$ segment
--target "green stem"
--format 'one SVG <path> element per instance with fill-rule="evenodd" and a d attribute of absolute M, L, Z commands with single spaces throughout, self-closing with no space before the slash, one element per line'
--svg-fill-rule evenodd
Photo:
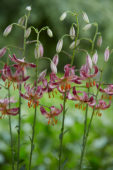
<path fill-rule="evenodd" d="M 76 51 L 76 44 L 78 39 L 79 33 L 79 27 L 78 18 L 76 14 L 77 29 L 77 34 L 75 38 L 75 48 L 74 48 L 72 57 L 71 61 L 71 65 L 73 65 L 75 53 Z"/>
<path fill-rule="evenodd" d="M 14 153 L 13 142 L 12 131 L 11 120 L 11 116 L 9 114 L 9 128 L 10 134 L 11 148 L 11 152 L 12 166 L 12 170 L 14 170 Z M 10 108 L 10 88 L 8 88 L 8 92 L 9 104 L 9 110 Z"/>
<path fill-rule="evenodd" d="M 65 91 L 64 98 L 63 107 L 63 111 L 62 124 L 61 133 L 59 137 L 60 141 L 60 145 L 59 156 L 59 166 L 58 170 L 61 170 L 61 160 L 62 156 L 63 144 L 64 128 L 64 124 L 66 109 L 65 110 L 66 100 L 66 93 Z"/>
<path fill-rule="evenodd" d="M 29 161 L 29 170 L 31 170 L 31 165 L 32 157 L 34 146 L 34 142 L 35 130 L 36 120 L 37 110 L 37 106 L 35 102 L 35 107 L 34 118 L 33 122 L 32 131 L 31 144 L 30 158 Z M 37 64 L 36 66 L 36 89 L 37 87 Z"/>
<path fill-rule="evenodd" d="M 98 32 L 98 25 L 99 24 L 95 23 L 94 24 L 96 28 L 95 34 L 93 39 L 92 42 L 92 51 L 91 49 L 92 53 L 93 54 L 95 42 Z"/>
<path fill-rule="evenodd" d="M 84 146 L 83 144 L 82 155 L 81 153 L 82 156 L 81 157 L 79 170 L 82 170 L 82 165 L 85 152 L 85 150 L 86 146 L 89 133 L 91 126 L 94 114 L 95 108 L 95 107 L 94 105 L 91 117 L 89 123 L 86 133 L 86 134 L 84 138 Z M 101 82 L 102 76 L 102 70 L 101 73 L 99 83 L 99 87 L 98 87 L 95 99 L 97 102 L 97 99 L 98 95 Z"/>
<path fill-rule="evenodd" d="M 19 116 L 18 129 L 18 142 L 17 155 L 17 170 L 19 170 L 19 166 L 20 154 L 20 138 L 21 124 L 21 97 L 19 94 Z M 19 86 L 19 90 L 21 93 L 21 83 Z"/>

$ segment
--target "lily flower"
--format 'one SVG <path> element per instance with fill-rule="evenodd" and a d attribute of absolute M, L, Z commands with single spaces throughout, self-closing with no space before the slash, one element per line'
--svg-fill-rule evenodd
<path fill-rule="evenodd" d="M 60 91 L 58 92 L 64 93 L 65 91 L 69 91 L 71 87 L 71 83 L 81 84 L 81 78 L 76 75 L 75 74 L 75 68 L 73 67 L 69 67 L 72 65 L 68 64 L 66 66 L 65 64 L 64 71 L 65 72 L 63 77 L 62 78 L 58 78 L 55 73 L 51 73 L 50 77 L 50 81 L 49 86 L 51 89 L 56 88 Z"/>
<path fill-rule="evenodd" d="M 9 54 L 9 57 L 11 60 L 12 61 L 16 63 L 17 64 L 12 65 L 19 71 L 17 72 L 23 71 L 21 72 L 25 72 L 27 67 L 30 67 L 35 68 L 36 66 L 36 65 L 32 63 L 28 63 L 23 59 L 25 58 L 21 59 L 17 59 L 15 54 L 14 53 L 12 58 Z"/>
<path fill-rule="evenodd" d="M 90 65 L 91 61 L 90 63 L 91 58 L 89 61 L 88 55 L 86 59 L 86 64 L 81 67 L 80 72 L 80 76 L 81 76 L 83 80 L 87 80 L 86 79 L 95 77 L 98 73 L 98 67 L 95 65 L 93 66 L 94 72 L 95 73 L 91 74 L 91 65 L 90 67 L 91 63 Z"/>
<path fill-rule="evenodd" d="M 109 85 L 108 86 L 108 87 L 104 89 L 100 88 L 99 87 L 99 91 L 100 91 L 109 95 L 113 95 L 113 84 Z M 98 84 L 97 87 L 98 89 Z"/>
<path fill-rule="evenodd" d="M 1 114 L 0 119 L 1 119 L 6 115 L 10 115 L 14 116 L 18 114 L 19 110 L 19 108 L 10 108 L 9 110 L 8 106 L 9 108 L 9 103 L 14 103 L 16 102 L 12 99 L 8 100 L 10 99 L 4 98 L 6 99 L 0 99 L 0 110 Z"/>
<path fill-rule="evenodd" d="M 12 74 L 10 67 L 5 64 L 3 69 L 2 72 L 2 77 L 3 81 L 4 81 L 8 80 L 10 84 L 10 82 L 12 82 L 14 87 L 15 87 L 14 84 L 15 83 L 21 83 L 29 79 L 29 76 L 24 77 L 24 75 L 19 73 L 18 70 L 14 73 Z"/>
<path fill-rule="evenodd" d="M 55 106 L 52 106 L 48 109 L 50 109 L 50 112 L 47 112 L 43 106 L 40 107 L 40 110 L 43 116 L 44 115 L 48 120 L 49 118 L 48 123 L 49 125 L 51 123 L 53 126 L 55 122 L 56 125 L 57 121 L 56 119 L 55 121 L 55 117 L 59 115 L 63 110 L 63 105 L 61 104 L 60 103 L 61 109 L 56 108 Z"/>
<path fill-rule="evenodd" d="M 25 94 L 24 94 L 20 92 L 21 97 L 22 97 L 27 100 L 28 100 L 28 106 L 29 108 L 33 105 L 35 109 L 36 105 L 38 106 L 39 104 L 39 100 L 42 96 L 43 94 L 42 87 L 41 86 L 35 87 L 36 86 L 30 87 L 30 84 L 26 85 L 26 83 L 24 86 L 26 91 Z"/>

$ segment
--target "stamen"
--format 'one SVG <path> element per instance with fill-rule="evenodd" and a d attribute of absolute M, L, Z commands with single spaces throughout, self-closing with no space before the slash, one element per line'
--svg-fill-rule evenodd
<path fill-rule="evenodd" d="M 86 87 L 89 88 L 89 84 L 90 83 L 86 82 Z"/>
<path fill-rule="evenodd" d="M 112 96 L 109 96 L 109 100 L 112 100 Z"/>
<path fill-rule="evenodd" d="M 93 83 L 94 87 L 96 84 L 96 82 L 94 80 Z"/>

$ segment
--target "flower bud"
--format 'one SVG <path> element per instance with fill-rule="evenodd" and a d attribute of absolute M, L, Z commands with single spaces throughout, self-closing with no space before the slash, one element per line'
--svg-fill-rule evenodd
<path fill-rule="evenodd" d="M 36 46 L 34 53 L 35 54 L 35 58 L 38 58 L 43 57 L 44 50 L 42 44 L 40 42 L 40 44 Z"/>
<path fill-rule="evenodd" d="M 18 21 L 18 24 L 22 26 L 23 26 L 25 21 L 25 17 L 21 17 Z"/>
<path fill-rule="evenodd" d="M 70 33 L 69 33 L 72 40 L 75 38 L 75 30 L 73 25 L 70 29 Z"/>
<path fill-rule="evenodd" d="M 72 49 L 72 50 L 80 44 L 80 40 L 77 40 L 76 45 L 75 47 L 75 41 L 74 41 L 70 44 L 69 48 Z"/>
<path fill-rule="evenodd" d="M 27 11 L 31 11 L 31 6 L 27 6 L 26 9 Z"/>
<path fill-rule="evenodd" d="M 57 53 L 53 58 L 53 60 L 52 60 L 55 65 L 57 66 L 59 61 L 59 57 Z"/>
<path fill-rule="evenodd" d="M 86 60 L 86 64 L 87 63 L 89 68 L 92 69 L 92 61 L 90 55 L 88 55 Z"/>
<path fill-rule="evenodd" d="M 60 17 L 60 21 L 62 21 L 66 18 L 67 14 L 65 11 Z"/>
<path fill-rule="evenodd" d="M 109 49 L 109 48 L 108 46 L 105 50 L 104 55 L 104 61 L 107 62 L 109 58 L 109 54 L 110 56 L 109 52 L 110 54 Z"/>
<path fill-rule="evenodd" d="M 86 31 L 90 29 L 92 25 L 90 24 L 86 24 L 83 28 L 84 31 Z"/>
<path fill-rule="evenodd" d="M 31 28 L 29 27 L 25 32 L 25 38 L 28 38 L 29 37 L 31 32 Z"/>
<path fill-rule="evenodd" d="M 0 57 L 4 56 L 6 52 L 6 48 L 2 48 L 1 50 L 0 48 Z"/>
<path fill-rule="evenodd" d="M 98 60 L 98 55 L 97 51 L 96 51 L 93 56 L 92 60 L 95 65 L 96 65 L 96 64 Z"/>
<path fill-rule="evenodd" d="M 88 24 L 89 23 L 89 19 L 87 14 L 84 12 L 83 13 L 83 20 Z"/>
<path fill-rule="evenodd" d="M 7 27 L 6 28 L 4 31 L 3 36 L 5 36 L 5 37 L 10 33 L 12 29 L 12 25 L 10 25 Z"/>
<path fill-rule="evenodd" d="M 47 31 L 47 33 L 49 37 L 53 37 L 53 35 L 52 30 L 48 28 Z"/>
<path fill-rule="evenodd" d="M 100 35 L 97 40 L 97 46 L 100 47 L 101 47 L 102 43 L 102 36 Z"/>
<path fill-rule="evenodd" d="M 40 73 L 38 78 L 38 82 L 42 81 L 45 77 L 47 72 L 47 69 L 46 69 Z"/>
<path fill-rule="evenodd" d="M 61 52 L 63 45 L 63 39 L 60 39 L 57 44 L 56 48 L 56 52 L 59 53 Z"/>
<path fill-rule="evenodd" d="M 50 67 L 53 73 L 57 74 L 57 68 L 55 64 L 54 65 L 53 61 L 51 61 Z"/>

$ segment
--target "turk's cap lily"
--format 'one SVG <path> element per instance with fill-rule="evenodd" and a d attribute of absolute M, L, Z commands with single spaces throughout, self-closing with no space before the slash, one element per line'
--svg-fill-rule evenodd
<path fill-rule="evenodd" d="M 104 89 L 100 87 L 100 89 L 98 84 L 97 83 L 97 88 L 99 88 L 99 91 L 105 93 L 109 95 L 113 95 L 113 84 L 108 85 L 108 87 Z"/>
<path fill-rule="evenodd" d="M 107 103 L 103 100 L 99 100 L 99 103 L 95 106 L 95 110 L 96 109 L 104 110 L 110 107 L 111 105 L 111 101 L 109 101 L 109 104 L 105 104 Z"/>
<path fill-rule="evenodd" d="M 106 63 L 109 59 L 110 51 L 109 52 L 109 48 L 108 46 L 105 50 L 104 55 L 104 60 Z"/>
<path fill-rule="evenodd" d="M 43 106 L 40 107 L 40 110 L 42 114 L 43 115 L 50 120 L 48 122 L 49 125 L 50 121 L 53 126 L 55 122 L 56 125 L 57 121 L 56 122 L 55 117 L 59 115 L 63 110 L 63 105 L 61 104 L 60 103 L 61 109 L 56 108 L 55 106 L 52 106 L 48 109 L 51 111 L 47 112 Z M 51 119 L 52 119 L 52 120 L 51 121 Z"/>

